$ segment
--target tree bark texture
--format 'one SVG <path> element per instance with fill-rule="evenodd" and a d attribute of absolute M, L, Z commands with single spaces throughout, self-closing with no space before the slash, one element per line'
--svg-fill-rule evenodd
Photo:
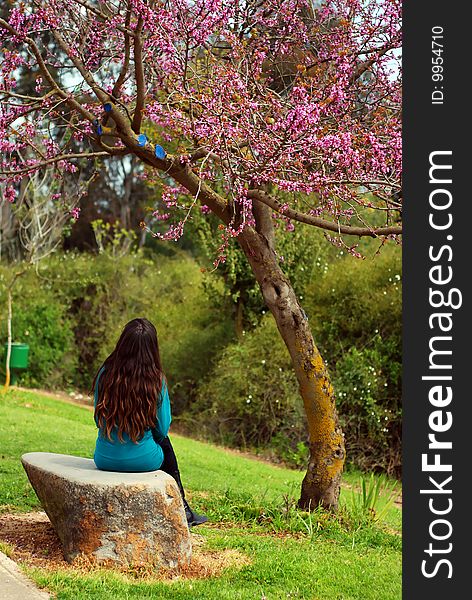
<path fill-rule="evenodd" d="M 260 287 L 267 306 L 273 315 L 280 333 L 290 354 L 304 404 L 308 427 L 310 456 L 307 472 L 302 483 L 301 494 L 298 505 L 302 508 L 310 510 L 320 505 L 331 510 L 336 510 L 338 505 L 341 479 L 345 458 L 344 436 L 340 427 L 335 405 L 335 396 L 325 364 L 316 346 L 305 314 L 298 302 L 292 286 L 280 267 L 274 248 L 273 220 L 269 216 L 270 208 L 254 198 L 253 209 L 257 229 L 247 226 L 237 238 L 249 262 Z M 169 174 L 193 194 L 200 197 L 223 222 L 228 224 L 231 217 L 224 199 L 199 180 L 186 164 L 179 168 L 169 168 Z"/>
<path fill-rule="evenodd" d="M 336 510 L 338 505 L 341 478 L 345 457 L 344 437 L 339 423 L 335 405 L 335 397 L 326 366 L 315 344 L 307 318 L 298 301 L 290 282 L 281 269 L 270 239 L 270 235 L 262 234 L 248 227 L 240 235 L 238 239 L 259 284 L 266 304 L 276 320 L 277 326 L 290 354 L 304 404 L 308 424 L 310 457 L 307 472 L 303 480 L 299 507 L 310 510 L 320 505 L 327 509 Z"/>

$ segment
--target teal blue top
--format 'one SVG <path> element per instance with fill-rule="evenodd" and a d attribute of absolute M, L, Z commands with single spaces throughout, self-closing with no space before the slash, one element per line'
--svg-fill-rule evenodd
<path fill-rule="evenodd" d="M 158 404 L 155 428 L 145 430 L 143 437 L 136 443 L 131 440 L 127 434 L 123 432 L 123 442 L 119 440 L 116 427 L 111 432 L 112 440 L 108 439 L 99 428 L 94 455 L 94 460 L 98 469 L 107 471 L 128 472 L 145 472 L 159 469 L 163 463 L 164 457 L 162 448 L 154 439 L 159 441 L 167 436 L 171 420 L 171 413 L 170 402 L 167 385 L 164 379 L 161 391 L 161 400 Z M 94 393 L 94 407 L 98 404 L 98 383 L 100 376 L 104 369 L 102 368 L 97 378 Z"/>

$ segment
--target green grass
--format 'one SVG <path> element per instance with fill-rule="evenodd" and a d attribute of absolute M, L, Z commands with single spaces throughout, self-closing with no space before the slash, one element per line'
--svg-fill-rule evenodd
<path fill-rule="evenodd" d="M 36 569 L 27 569 L 37 584 L 46 587 L 61 599 L 126 599 L 130 598 L 209 599 L 271 599 L 300 598 L 313 600 L 396 599 L 401 597 L 401 513 L 396 507 L 387 508 L 382 522 L 376 522 L 360 511 L 359 496 L 346 488 L 341 495 L 341 509 L 335 517 L 320 510 L 310 514 L 296 510 L 294 503 L 304 474 L 238 455 L 224 449 L 183 437 L 171 435 L 180 464 L 183 481 L 193 508 L 206 512 L 212 523 L 211 527 L 200 526 L 197 531 L 205 538 L 205 548 L 214 550 L 235 549 L 247 556 L 251 562 L 248 566 L 228 568 L 219 576 L 203 580 L 182 580 L 169 583 L 134 580 L 116 572 L 102 570 L 88 574 L 60 571 L 53 573 Z M 47 451 L 92 457 L 96 433 L 92 415 L 87 408 L 68 404 L 28 392 L 12 390 L 0 397 L 0 511 L 28 511 L 40 507 L 18 459 L 24 452 Z M 359 473 L 347 473 L 344 482 L 356 491 L 359 485 Z M 387 499 L 380 498 L 377 507 L 380 512 Z"/>

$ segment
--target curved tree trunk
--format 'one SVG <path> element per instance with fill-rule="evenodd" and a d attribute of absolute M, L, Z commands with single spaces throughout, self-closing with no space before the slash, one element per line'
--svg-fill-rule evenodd
<path fill-rule="evenodd" d="M 344 437 L 338 421 L 334 393 L 325 364 L 316 346 L 305 314 L 297 300 L 296 295 L 289 281 L 281 269 L 273 248 L 273 233 L 268 222 L 259 218 L 255 210 L 257 231 L 248 227 L 237 238 L 252 268 L 260 287 L 267 306 L 275 318 L 279 331 L 289 351 L 303 400 L 308 423 L 310 456 L 307 472 L 303 480 L 299 504 L 301 508 L 312 509 L 319 505 L 336 511 L 338 504 L 341 478 L 345 457 Z"/>
<path fill-rule="evenodd" d="M 237 238 L 249 262 L 260 287 L 267 306 L 275 318 L 277 326 L 290 354 L 304 404 L 309 434 L 310 457 L 307 472 L 303 480 L 299 504 L 300 508 L 313 509 L 319 505 L 336 511 L 338 504 L 341 478 L 345 457 L 344 437 L 338 421 L 334 393 L 326 367 L 316 346 L 305 314 L 298 302 L 290 282 L 281 269 L 274 248 L 274 232 L 271 208 L 253 198 L 253 212 L 256 227 L 246 226 Z M 226 225 L 231 221 L 231 215 L 227 204 L 221 197 L 199 180 L 187 164 L 169 169 L 169 174 L 193 194 L 200 197 Z"/>

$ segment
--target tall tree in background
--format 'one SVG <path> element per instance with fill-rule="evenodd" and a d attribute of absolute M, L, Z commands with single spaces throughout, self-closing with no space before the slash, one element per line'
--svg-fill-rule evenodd
<path fill-rule="evenodd" d="M 134 156 L 147 166 L 146 177 L 162 184 L 162 209 L 153 216 L 168 223 L 168 229 L 157 236 L 177 240 L 194 210 L 211 211 L 221 220 L 221 244 L 214 264 L 224 261 L 227 245 L 235 239 L 243 249 L 292 358 L 308 421 L 310 457 L 299 503 L 305 509 L 321 504 L 336 509 L 345 454 L 343 435 L 337 417 L 334 392 L 305 315 L 283 270 L 274 244 L 274 220 L 283 220 L 289 230 L 296 221 L 324 229 L 333 243 L 345 245 L 344 235 L 392 238 L 401 234 L 400 175 L 400 2 L 396 0 L 326 0 L 315 5 L 308 0 L 29 0 L 13 4 L 8 16 L 0 20 L 2 63 L 0 78 L 0 173 L 5 201 L 13 201 L 22 179 L 53 164 L 74 172 L 81 161 L 108 156 Z M 34 95 L 15 91 L 15 73 L 20 69 L 40 72 Z M 382 223 L 370 218 L 376 213 L 382 214 Z"/>

